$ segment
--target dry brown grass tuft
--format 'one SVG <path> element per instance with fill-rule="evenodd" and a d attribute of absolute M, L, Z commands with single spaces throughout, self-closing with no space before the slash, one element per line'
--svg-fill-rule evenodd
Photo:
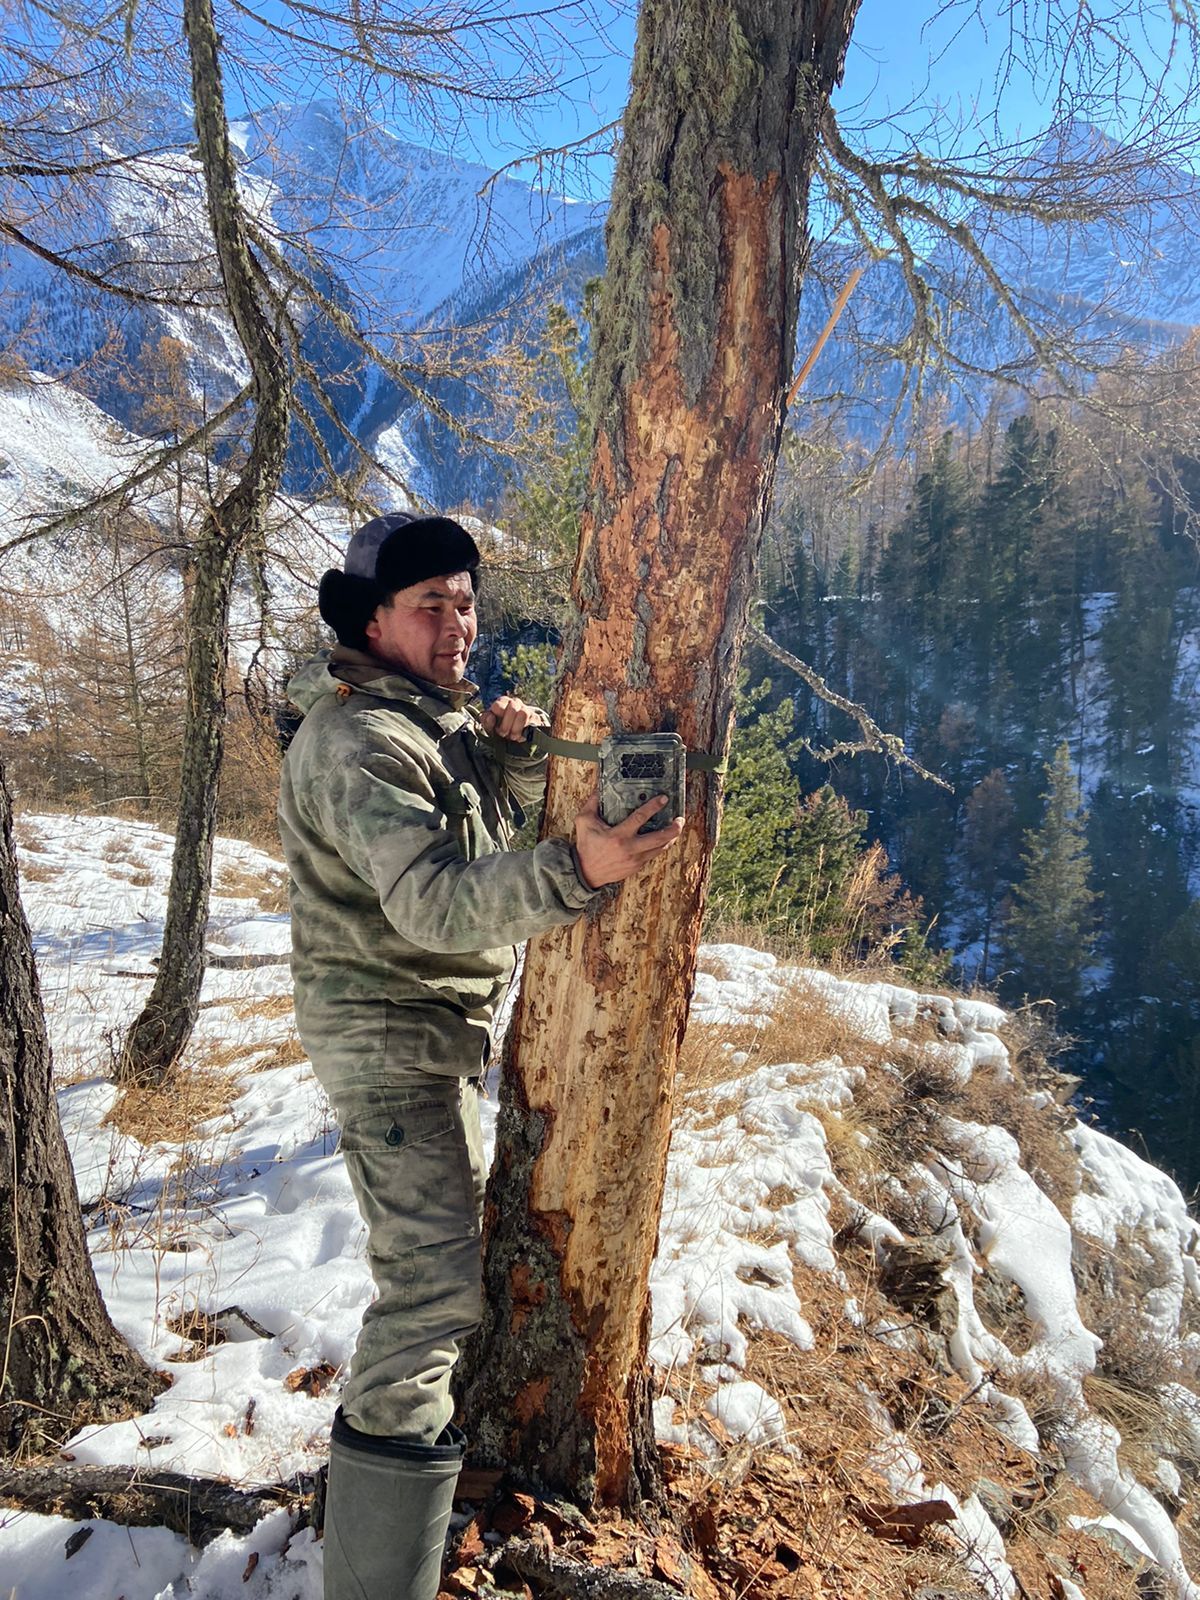
<path fill-rule="evenodd" d="M 1083 1379 L 1084 1394 L 1091 1411 L 1113 1424 L 1122 1437 L 1118 1455 L 1122 1464 L 1143 1483 L 1152 1483 L 1159 1457 L 1189 1456 L 1194 1450 L 1189 1433 L 1157 1393 L 1144 1391 L 1097 1371 Z"/>
<path fill-rule="evenodd" d="M 294 1002 L 292 996 L 288 994 L 260 998 L 256 997 L 235 1003 L 231 1008 L 235 1016 L 241 1020 L 256 1018 L 273 1020 L 291 1016 L 294 1009 Z"/>
<path fill-rule="evenodd" d="M 119 1096 L 104 1121 L 145 1145 L 173 1143 L 183 1144 L 194 1137 L 200 1124 L 227 1113 L 240 1092 L 233 1074 L 211 1066 L 177 1070 L 162 1085 L 151 1088 L 128 1087 Z"/>
<path fill-rule="evenodd" d="M 797 984 L 783 994 L 774 1012 L 762 1025 L 690 1023 L 680 1053 L 679 1084 L 686 1091 L 703 1091 L 744 1076 L 767 1064 L 813 1063 L 836 1056 L 860 1066 L 885 1057 L 886 1049 L 865 1039 L 843 1012 L 835 1011 L 818 991 Z"/>
<path fill-rule="evenodd" d="M 299 1064 L 308 1060 L 307 1054 L 298 1036 L 293 1033 L 273 1047 L 267 1055 L 255 1061 L 251 1070 L 256 1073 Z"/>
<path fill-rule="evenodd" d="M 1178 1335 L 1165 1339 L 1159 1327 L 1143 1314 L 1142 1303 L 1147 1291 L 1163 1285 L 1155 1272 L 1153 1259 L 1133 1230 L 1119 1229 L 1114 1248 L 1078 1232 L 1073 1241 L 1072 1262 L 1079 1312 L 1086 1326 L 1104 1342 L 1097 1358 L 1097 1375 L 1144 1397 L 1153 1398 L 1168 1384 L 1185 1380 Z"/>
<path fill-rule="evenodd" d="M 1037 1341 L 1038 1331 L 1028 1314 L 1024 1293 L 1016 1283 L 1000 1275 L 989 1262 L 983 1261 L 974 1284 L 973 1297 L 976 1308 L 986 1328 L 998 1338 L 1016 1356 L 1026 1354 Z"/>
<path fill-rule="evenodd" d="M 237 863 L 224 863 L 214 875 L 214 889 L 220 895 L 235 899 L 249 899 L 257 902 L 266 913 L 277 914 L 288 910 L 288 881 L 286 872 L 281 868 L 254 870 Z"/>
<path fill-rule="evenodd" d="M 18 858 L 18 875 L 20 882 L 26 883 L 45 882 L 52 880 L 59 875 L 57 871 L 44 862 L 27 858 L 22 850 Z"/>
<path fill-rule="evenodd" d="M 988 1074 L 975 1073 L 961 1094 L 961 1115 L 972 1120 L 997 1124 L 1013 1135 L 1021 1149 L 1021 1164 L 1069 1222 L 1072 1216 L 1072 1203 L 1081 1186 L 1080 1160 L 1067 1131 L 1075 1117 L 1068 1101 L 1076 1080 L 1058 1072 L 1047 1050 L 1053 1048 L 1044 1031 L 1030 1021 L 1027 1013 L 1017 1012 L 1004 1034 L 1012 1068 L 1012 1080 L 1000 1083 Z"/>

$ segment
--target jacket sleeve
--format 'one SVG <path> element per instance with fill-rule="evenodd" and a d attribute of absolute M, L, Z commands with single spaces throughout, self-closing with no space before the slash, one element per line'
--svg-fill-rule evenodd
<path fill-rule="evenodd" d="M 501 775 L 504 785 L 525 814 L 536 818 L 546 790 L 546 771 L 550 761 L 549 755 L 530 755 L 527 747 L 505 739 L 485 739 L 483 746 Z"/>
<path fill-rule="evenodd" d="M 541 806 L 547 783 L 548 758 L 547 754 L 531 755 L 526 744 L 486 735 L 481 737 L 480 742 L 510 795 L 527 816 L 536 816 Z"/>
<path fill-rule="evenodd" d="M 519 943 L 539 933 L 574 920 L 597 893 L 584 884 L 576 871 L 571 847 L 565 839 L 546 839 L 531 850 L 498 853 L 467 861 L 421 766 L 396 746 L 355 756 L 334 769 L 322 786 L 319 805 L 323 830 L 352 870 L 374 888 L 386 918 L 402 937 L 420 948 L 443 953 L 471 952 Z"/>

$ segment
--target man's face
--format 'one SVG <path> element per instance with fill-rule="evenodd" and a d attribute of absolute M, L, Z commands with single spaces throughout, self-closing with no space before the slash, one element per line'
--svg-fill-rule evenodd
<path fill-rule="evenodd" d="M 409 674 L 448 688 L 457 685 L 465 675 L 468 657 L 478 632 L 471 575 L 465 572 L 429 579 L 394 593 L 387 602 L 379 607 L 365 629 L 372 654 Z"/>

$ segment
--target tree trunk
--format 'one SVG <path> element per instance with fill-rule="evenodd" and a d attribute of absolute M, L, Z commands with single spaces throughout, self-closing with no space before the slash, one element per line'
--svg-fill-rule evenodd
<path fill-rule="evenodd" d="M 124 1043 L 120 1075 L 125 1083 L 158 1084 L 177 1063 L 196 1022 L 202 982 L 219 777 L 224 739 L 224 693 L 229 644 L 229 611 L 238 556 L 248 541 L 259 536 L 270 500 L 280 483 L 287 443 L 290 382 L 279 339 L 265 308 L 274 299 L 269 285 L 248 247 L 226 120 L 217 37 L 210 0 L 184 0 L 184 18 L 192 75 L 194 112 L 209 215 L 230 315 L 251 368 L 254 419 L 248 455 L 232 491 L 206 513 L 193 555 L 187 617 L 187 702 L 178 822 L 160 964 L 152 992 Z"/>
<path fill-rule="evenodd" d="M 0 1452 L 59 1443 L 84 1422 L 144 1411 L 165 1384 L 128 1346 L 111 1322 L 99 1291 L 85 1241 L 75 1179 L 56 1110 L 50 1058 L 30 933 L 19 899 L 10 799 L 0 767 L 0 1140 L 0 1318 L 4 1339 L 3 1367 L 0 1371 Z"/>
<path fill-rule="evenodd" d="M 676 729 L 691 750 L 724 751 L 754 566 L 770 496 L 794 344 L 809 181 L 817 150 L 816 121 L 839 74 L 858 0 L 646 0 L 641 12 L 633 82 L 608 228 L 608 262 L 592 372 L 593 458 L 575 584 L 579 623 L 565 644 L 555 730 L 565 737 L 597 742 L 609 730 Z M 464 1362 L 464 1396 L 476 1450 L 589 1502 L 630 1504 L 657 1491 L 647 1358 L 648 1278 L 658 1231 L 678 1048 L 686 1022 L 707 877 L 720 814 L 713 780 L 692 782 L 681 843 L 573 926 L 532 944 L 514 1024 L 486 1222 L 485 1321 Z M 565 833 L 596 777 L 587 764 L 556 762 L 551 770 L 546 828 Z"/>

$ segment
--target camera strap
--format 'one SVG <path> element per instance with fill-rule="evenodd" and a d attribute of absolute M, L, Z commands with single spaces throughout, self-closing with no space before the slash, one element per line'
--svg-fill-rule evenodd
<path fill-rule="evenodd" d="M 543 727 L 535 727 L 527 736 L 526 742 L 532 753 L 554 755 L 568 759 L 600 763 L 601 751 L 598 745 L 566 740 L 556 737 Z M 728 769 L 728 761 L 709 752 L 688 750 L 685 756 L 686 770 L 718 774 L 725 774 Z"/>

